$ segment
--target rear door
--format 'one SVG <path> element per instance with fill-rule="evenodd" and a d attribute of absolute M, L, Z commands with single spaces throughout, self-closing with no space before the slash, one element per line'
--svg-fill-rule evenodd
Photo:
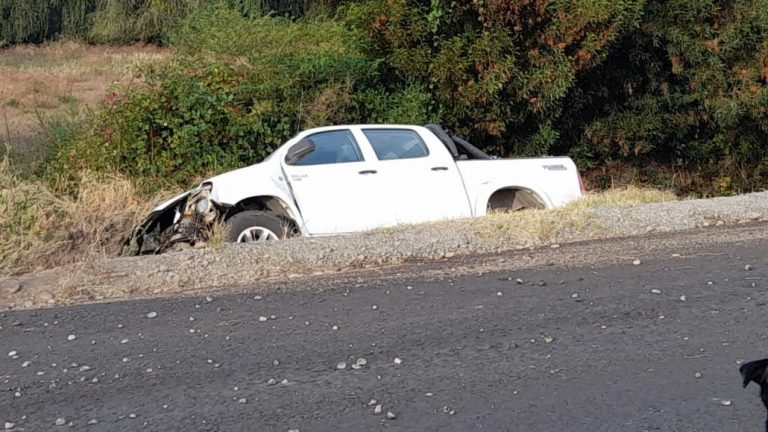
<path fill-rule="evenodd" d="M 377 160 L 375 167 L 382 185 L 380 206 L 386 207 L 392 218 L 386 224 L 415 223 L 471 216 L 471 209 L 461 177 L 453 158 L 435 136 L 433 141 L 430 136 L 423 137 L 415 129 L 363 127 L 362 133 L 374 151 Z"/>
<path fill-rule="evenodd" d="M 353 232 L 381 226 L 383 216 L 375 212 L 376 196 L 370 192 L 377 187 L 377 179 L 373 161 L 366 161 L 358 143 L 351 131 L 347 129 L 341 129 L 314 133 L 304 138 L 314 141 L 316 150 L 295 161 L 287 162 L 284 154 L 281 164 L 296 201 L 307 231 L 314 235 Z"/>

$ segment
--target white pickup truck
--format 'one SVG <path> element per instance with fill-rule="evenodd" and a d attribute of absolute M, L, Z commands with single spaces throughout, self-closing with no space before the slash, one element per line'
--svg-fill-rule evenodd
<path fill-rule="evenodd" d="M 316 128 L 299 133 L 261 163 L 222 174 L 204 181 L 196 188 L 175 197 L 156 207 L 137 229 L 127 244 L 132 253 L 157 253 L 176 243 L 204 241 L 209 228 L 216 222 L 225 223 L 227 240 L 234 242 L 276 240 L 298 235 L 315 236 L 348 233 L 395 225 L 480 216 L 494 210 L 546 209 L 563 205 L 583 195 L 583 186 L 576 166 L 569 157 L 501 159 L 491 157 L 467 142 L 435 125 L 353 125 Z"/>

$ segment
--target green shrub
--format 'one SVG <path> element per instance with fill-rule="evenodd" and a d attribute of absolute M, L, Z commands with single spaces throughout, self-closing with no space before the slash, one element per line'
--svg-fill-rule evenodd
<path fill-rule="evenodd" d="M 58 149 L 48 165 L 48 178 L 58 179 L 83 170 L 116 171 L 144 181 L 153 189 L 167 184 L 188 185 L 207 175 L 260 161 L 289 137 L 305 127 L 355 120 L 359 102 L 352 94 L 356 80 L 365 77 L 371 69 L 367 59 L 356 51 L 353 35 L 332 21 L 294 22 L 278 17 L 244 18 L 235 11 L 219 9 L 214 11 L 193 13 L 174 40 L 178 45 L 178 55 L 166 62 L 150 65 L 141 70 L 142 86 L 115 87 L 101 109 L 93 114 L 81 136 Z"/>

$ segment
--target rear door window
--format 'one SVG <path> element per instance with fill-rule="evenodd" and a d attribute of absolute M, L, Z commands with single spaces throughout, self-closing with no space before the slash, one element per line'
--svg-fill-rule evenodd
<path fill-rule="evenodd" d="M 425 144 L 417 132 L 405 129 L 364 129 L 363 132 L 373 148 L 378 159 L 382 161 L 419 158 L 428 156 L 429 152 Z"/>

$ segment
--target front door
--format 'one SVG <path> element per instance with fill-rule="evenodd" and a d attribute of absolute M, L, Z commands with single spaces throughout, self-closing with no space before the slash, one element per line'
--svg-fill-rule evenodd
<path fill-rule="evenodd" d="M 380 226 L 380 214 L 375 211 L 376 197 L 374 191 L 377 187 L 378 178 L 371 162 L 366 161 L 357 142 L 349 129 L 320 132 L 305 137 L 303 141 L 309 139 L 314 143 L 314 150 L 296 160 L 288 161 L 284 157 L 281 163 L 302 217 L 306 231 L 313 235 L 332 234 L 360 231 Z"/>

